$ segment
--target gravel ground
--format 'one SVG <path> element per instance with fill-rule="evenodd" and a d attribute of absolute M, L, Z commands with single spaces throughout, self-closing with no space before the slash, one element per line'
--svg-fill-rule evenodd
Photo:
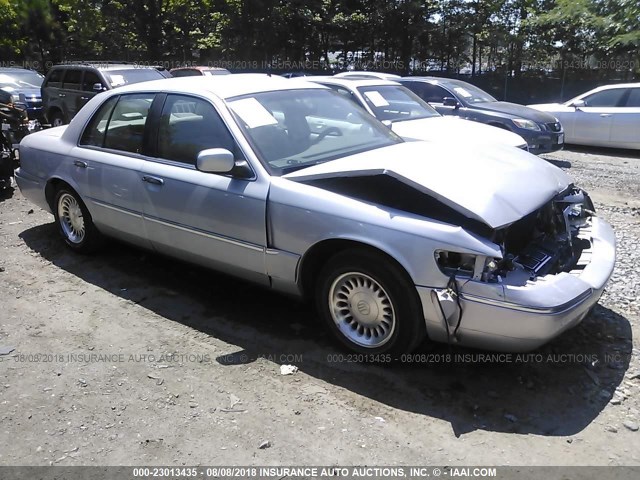
<path fill-rule="evenodd" d="M 617 269 L 599 305 L 583 323 L 529 356 L 492 358 L 486 352 L 423 346 L 417 363 L 385 366 L 351 363 L 329 339 L 307 307 L 238 281 L 116 243 L 94 257 L 72 255 L 57 237 L 51 216 L 33 207 L 16 191 L 0 200 L 0 465 L 238 464 L 435 465 L 640 465 L 640 366 L 639 317 L 640 155 L 600 150 L 569 150 L 547 156 L 593 194 L 598 212 L 615 226 L 619 245 Z M 300 370 L 290 375 L 281 375 L 281 364 L 295 364 Z"/>

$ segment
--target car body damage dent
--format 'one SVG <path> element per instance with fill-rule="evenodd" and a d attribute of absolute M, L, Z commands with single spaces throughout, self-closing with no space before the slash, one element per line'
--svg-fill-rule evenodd
<path fill-rule="evenodd" d="M 541 159 L 511 147 L 483 145 L 480 150 L 469 147 L 450 148 L 445 144 L 418 142 L 407 142 L 396 145 L 331 161 L 299 170 L 284 176 L 289 180 L 306 182 L 320 179 L 388 175 L 435 199 L 469 218 L 482 222 L 495 229 L 505 226 L 516 221 L 535 210 L 569 186 L 570 179 L 563 171 Z"/>

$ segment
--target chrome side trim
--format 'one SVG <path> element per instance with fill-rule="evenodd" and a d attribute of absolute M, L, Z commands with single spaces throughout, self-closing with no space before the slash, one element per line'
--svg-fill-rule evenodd
<path fill-rule="evenodd" d="M 115 211 L 139 218 L 142 218 L 142 213 L 131 210 L 118 207 L 112 205 L 95 199 L 90 197 L 89 199 L 93 204 Z"/>
<path fill-rule="evenodd" d="M 181 224 L 165 221 L 158 218 L 144 215 L 143 218 L 154 223 L 177 229 L 185 232 L 194 234 L 213 239 L 214 240 L 219 241 L 237 246 L 246 248 L 253 251 L 264 253 L 266 248 L 255 244 L 254 244 L 233 239 L 215 234 L 199 229 L 198 229 Z"/>
<path fill-rule="evenodd" d="M 487 298 L 460 292 L 461 299 L 466 301 L 488 305 L 499 308 L 508 309 L 521 312 L 549 315 L 555 315 L 564 313 L 575 308 L 590 298 L 593 293 L 593 289 L 588 289 L 577 297 L 563 304 L 550 307 L 541 307 L 521 305 Z"/>

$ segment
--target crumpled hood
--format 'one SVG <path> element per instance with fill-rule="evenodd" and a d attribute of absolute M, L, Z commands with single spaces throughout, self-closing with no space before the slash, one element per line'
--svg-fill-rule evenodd
<path fill-rule="evenodd" d="M 499 101 L 495 102 L 474 103 L 473 108 L 490 111 L 505 113 L 517 117 L 532 120 L 539 123 L 551 123 L 556 121 L 556 119 L 553 115 L 522 105 L 512 103 L 508 102 Z"/>
<path fill-rule="evenodd" d="M 492 143 L 517 147 L 528 144 L 521 136 L 507 130 L 451 116 L 433 116 L 435 117 L 396 122 L 392 123 L 392 130 L 403 138 L 430 141 L 451 141 L 455 144 L 462 139 L 468 143 L 479 144 Z"/>
<path fill-rule="evenodd" d="M 555 195 L 568 187 L 572 180 L 562 170 L 531 154 L 511 147 L 487 146 L 454 147 L 445 143 L 407 142 L 335 160 L 302 169 L 284 176 L 289 180 L 302 182 L 326 178 L 389 175 L 438 200 L 468 217 L 483 222 L 494 229 L 513 223 L 551 200 Z"/>

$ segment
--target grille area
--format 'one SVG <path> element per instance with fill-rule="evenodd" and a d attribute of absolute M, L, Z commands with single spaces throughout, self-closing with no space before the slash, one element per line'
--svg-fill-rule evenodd
<path fill-rule="evenodd" d="M 549 130 L 553 132 L 560 132 L 562 128 L 561 129 L 561 124 L 558 122 L 554 122 L 550 123 L 547 123 L 546 125 Z"/>

